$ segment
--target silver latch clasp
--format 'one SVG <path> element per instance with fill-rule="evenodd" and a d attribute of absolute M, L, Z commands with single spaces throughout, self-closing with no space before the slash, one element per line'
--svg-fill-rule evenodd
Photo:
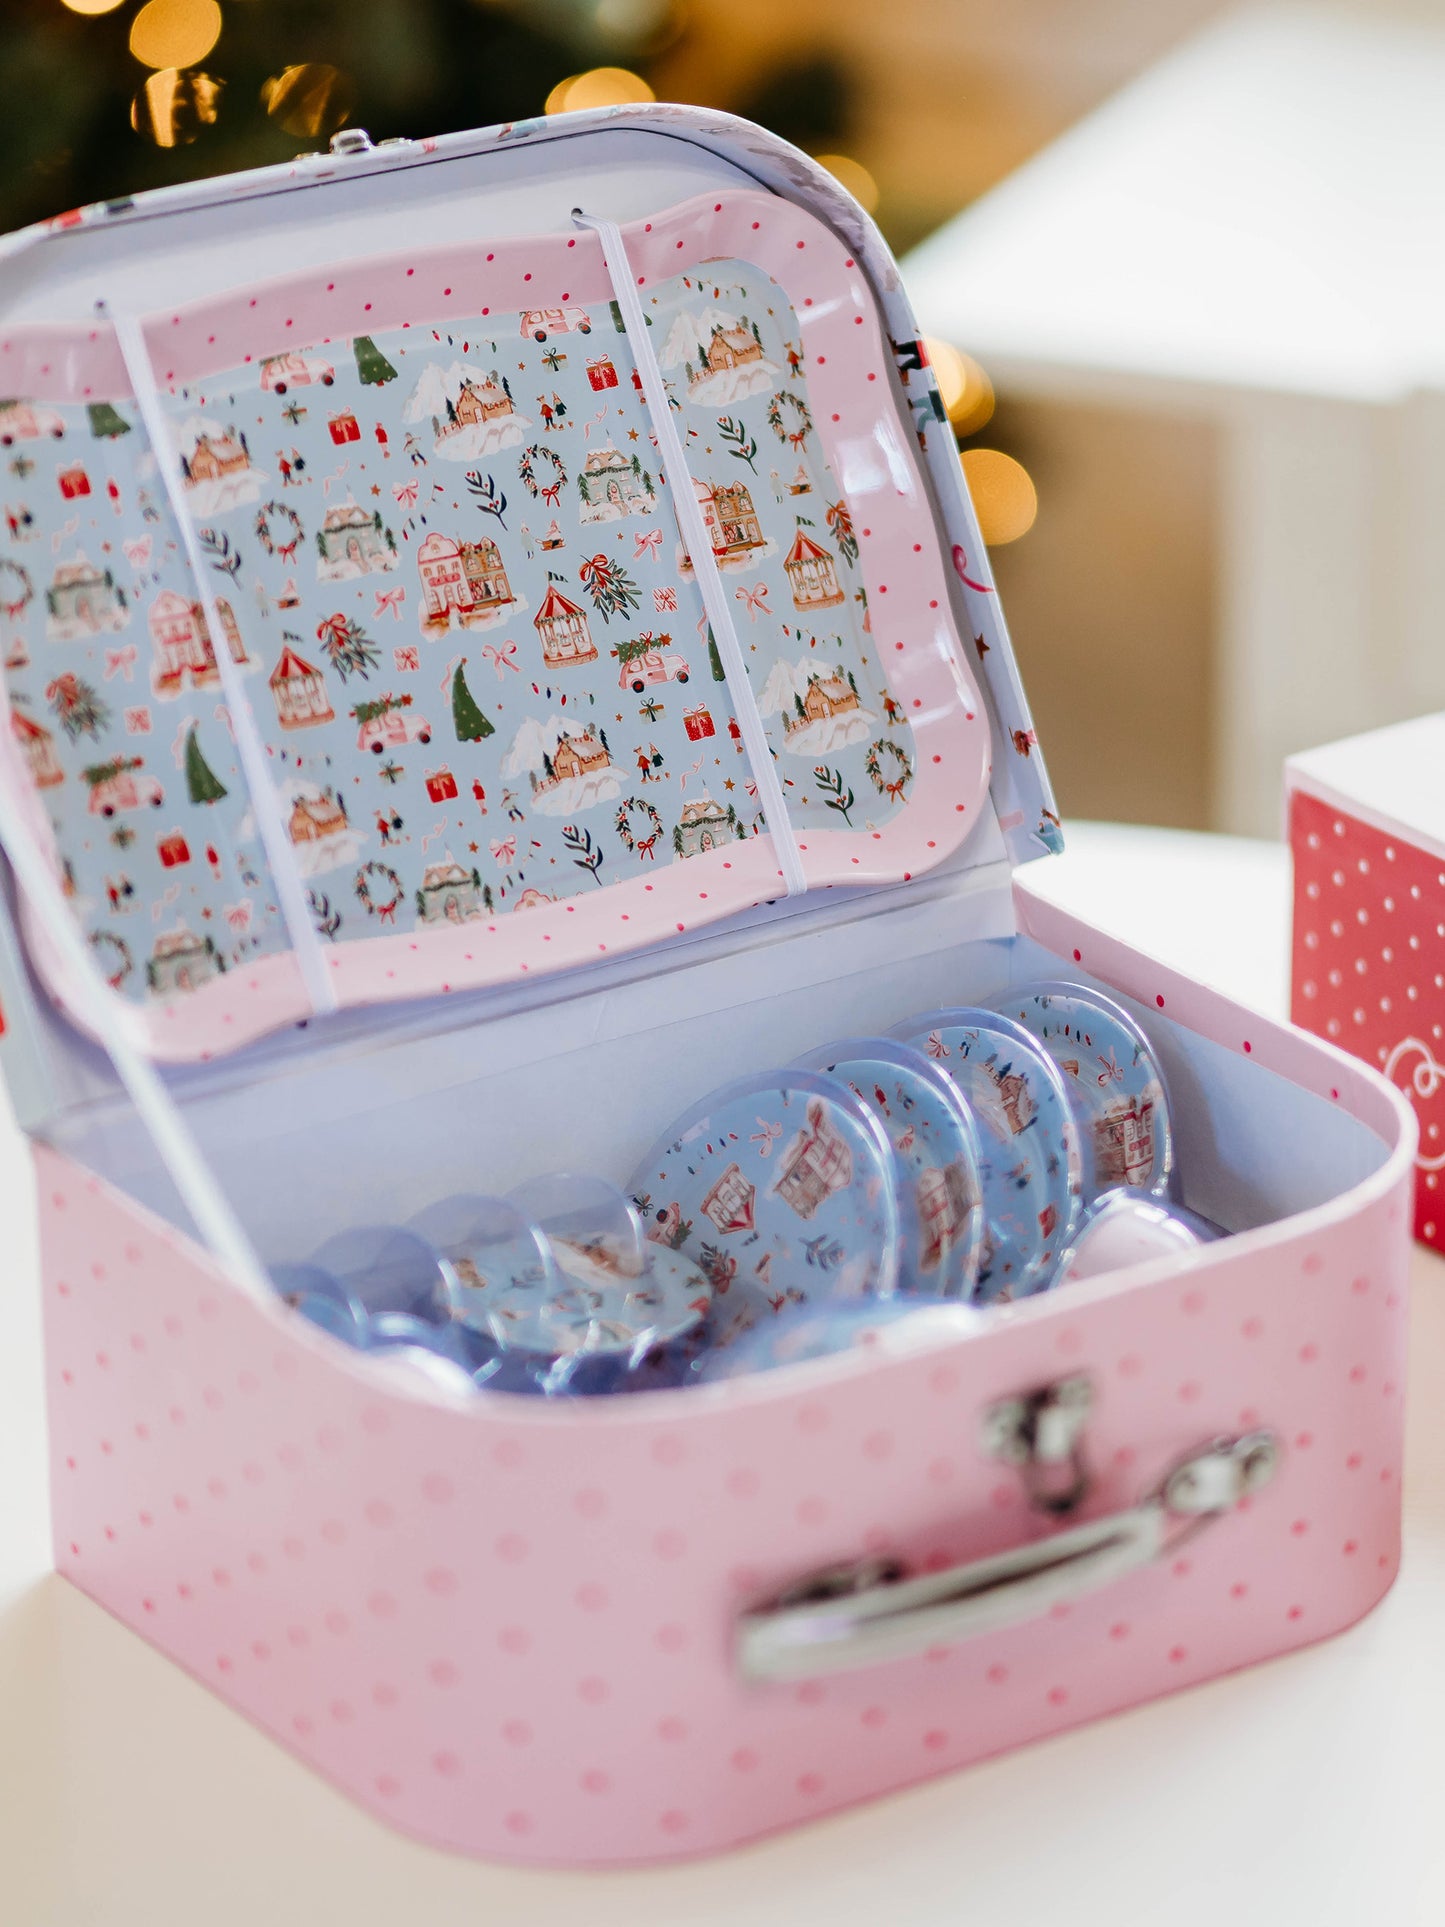
<path fill-rule="evenodd" d="M 1089 1475 L 1083 1447 L 1084 1431 L 1093 1406 L 1093 1385 L 1085 1374 L 1074 1374 L 1046 1386 L 996 1402 L 984 1412 L 981 1431 L 982 1448 L 986 1457 L 1019 1467 L 1032 1504 L 1057 1516 L 1073 1510 L 1081 1503 L 1089 1488 Z"/>

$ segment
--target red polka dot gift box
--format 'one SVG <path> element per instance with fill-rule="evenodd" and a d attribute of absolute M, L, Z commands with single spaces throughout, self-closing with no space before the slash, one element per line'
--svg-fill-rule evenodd
<path fill-rule="evenodd" d="M 1408 1098 L 1419 1120 L 1414 1217 L 1417 1238 L 1445 1250 L 1445 998 L 1445 810 L 1439 773 L 1445 750 L 1445 717 L 1434 714 L 1298 755 L 1287 764 L 1289 833 L 1294 865 L 1294 907 L 1291 982 L 1291 1012 L 1297 1023 L 1378 1068 Z"/>
<path fill-rule="evenodd" d="M 704 111 L 657 105 L 374 147 L 350 129 L 330 154 L 73 214 L 9 242 L 29 263 L 0 301 L 0 437 L 18 505 L 0 567 L 7 729 L 0 732 L 0 1065 L 36 1156 L 56 1564 L 61 1575 L 382 1823 L 453 1851 L 539 1865 L 597 1867 L 712 1854 L 1344 1631 L 1380 1601 L 1397 1571 L 1413 1112 L 1376 1067 L 1242 1009 L 1034 893 L 1027 869 L 1059 848 L 1059 823 L 955 449 L 896 269 L 870 222 L 827 174 L 756 127 Z M 577 1398 L 480 1389 L 449 1354 L 358 1349 L 282 1301 L 266 1272 L 469 1193 L 500 1197 L 561 1170 L 621 1181 L 705 1092 L 910 1019 L 1058 977 L 1107 989 L 1145 1031 L 1168 1092 L 1181 1203 L 1230 1235 L 954 1320 L 926 1346 L 884 1344 L 730 1379 Z M 88 495 L 56 481 L 83 453 Z"/>

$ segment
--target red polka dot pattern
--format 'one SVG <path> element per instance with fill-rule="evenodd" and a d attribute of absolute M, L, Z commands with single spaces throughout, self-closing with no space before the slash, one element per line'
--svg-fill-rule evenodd
<path fill-rule="evenodd" d="M 1384 1072 L 1411 1101 L 1420 1125 L 1414 1216 L 1415 1237 L 1445 1251 L 1445 861 L 1356 818 L 1299 789 L 1290 798 L 1290 839 L 1295 863 L 1291 1003 L 1293 1020 Z"/>
<path fill-rule="evenodd" d="M 361 1803 L 412 1834 L 453 1849 L 538 1864 L 632 1862 L 714 1851 L 1339 1630 L 1380 1598 L 1398 1563 L 1405 1252 L 1390 1223 L 1400 1190 L 1384 1188 L 1316 1245 L 1300 1234 L 1132 1292 L 1035 1306 L 984 1342 L 883 1365 L 734 1404 L 669 1396 L 567 1408 L 500 1400 L 457 1412 L 410 1399 L 299 1322 L 231 1294 L 185 1242 L 52 1151 L 38 1151 L 59 1566 L 74 1582 Z M 860 1674 L 773 1690 L 740 1687 L 728 1659 L 734 1611 L 815 1566 L 873 1549 L 935 1570 L 1036 1536 L 1020 1484 L 977 1455 L 978 1412 L 1002 1392 L 1058 1374 L 1061 1360 L 1094 1376 L 1101 1394 L 1091 1440 L 1100 1509 L 1132 1503 L 1174 1456 L 1208 1436 L 1266 1421 L 1287 1440 L 1284 1467 L 1267 1492 L 1174 1561 L 1035 1623 Z M 1268 1067 L 1274 1044 L 1268 1027 L 1254 1028 L 1255 1059 Z M 1173 977 L 1164 986 L 1172 1011 L 1188 998 Z M 119 1253 L 120 1279 L 95 1253 Z"/>

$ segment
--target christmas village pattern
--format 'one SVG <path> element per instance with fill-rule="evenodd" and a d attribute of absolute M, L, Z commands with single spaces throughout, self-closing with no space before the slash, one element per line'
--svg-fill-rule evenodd
<path fill-rule="evenodd" d="M 185 991 L 289 943 L 233 741 L 217 649 L 244 679 L 317 931 L 329 942 L 487 919 L 593 892 L 668 863 L 694 861 L 767 828 L 616 306 L 594 303 L 403 328 L 279 354 L 164 396 L 222 633 L 213 637 L 133 402 L 54 407 L 0 400 L 0 627 L 14 738 L 53 824 L 67 893 L 111 987 L 138 1001 Z M 692 478 L 795 828 L 876 830 L 906 803 L 914 771 L 914 738 L 877 665 L 852 516 L 823 451 L 811 408 L 796 316 L 776 283 L 753 266 L 728 260 L 658 285 L 645 307 Z"/>

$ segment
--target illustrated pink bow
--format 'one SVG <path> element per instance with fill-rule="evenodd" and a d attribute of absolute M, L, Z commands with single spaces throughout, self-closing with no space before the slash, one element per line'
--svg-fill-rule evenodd
<path fill-rule="evenodd" d="M 489 846 L 493 858 L 505 867 L 511 865 L 516 859 L 516 839 L 514 835 L 490 842 Z"/>
<path fill-rule="evenodd" d="M 299 538 L 294 538 L 289 542 L 277 545 L 277 555 L 285 563 L 294 563 L 296 554 Z"/>
<path fill-rule="evenodd" d="M 137 647 L 133 644 L 126 644 L 119 648 L 106 650 L 103 679 L 107 681 L 113 680 L 117 674 L 123 674 L 127 681 L 133 680 L 133 672 L 137 657 Z"/>
<path fill-rule="evenodd" d="M 419 495 L 419 487 L 415 481 L 407 481 L 393 485 L 392 490 L 394 498 L 399 505 L 412 508 L 417 503 Z"/>
<path fill-rule="evenodd" d="M 769 585 L 763 584 L 751 589 L 739 585 L 735 590 L 735 599 L 742 603 L 748 611 L 751 621 L 755 623 L 759 614 L 771 615 L 771 611 L 766 599 L 769 591 Z"/>
<path fill-rule="evenodd" d="M 145 566 L 150 560 L 152 552 L 152 538 L 147 535 L 136 539 L 122 541 L 122 548 L 128 562 L 134 568 L 139 569 Z"/>
<path fill-rule="evenodd" d="M 782 1124 L 775 1122 L 770 1123 L 759 1116 L 756 1121 L 760 1128 L 751 1135 L 751 1141 L 759 1145 L 759 1157 L 765 1159 L 769 1157 L 775 1144 L 782 1137 Z"/>
<path fill-rule="evenodd" d="M 510 669 L 515 673 L 519 673 L 519 666 L 515 660 L 517 645 L 510 640 L 499 648 L 496 644 L 489 643 L 483 646 L 482 655 L 495 669 L 499 680 L 503 680 L 506 669 Z"/>
<path fill-rule="evenodd" d="M 402 604 L 407 593 L 402 585 L 385 590 L 374 590 L 376 604 L 374 614 L 377 619 L 389 611 L 395 621 L 402 620 Z"/>
<path fill-rule="evenodd" d="M 659 528 L 649 530 L 635 533 L 634 560 L 645 558 L 649 552 L 660 551 L 664 532 Z"/>
<path fill-rule="evenodd" d="M 926 1044 L 927 1053 L 930 1057 L 941 1059 L 949 1055 L 949 1050 L 939 1031 L 935 1030 L 929 1033 Z"/>
<path fill-rule="evenodd" d="M 558 482 L 542 486 L 540 493 L 544 503 L 554 508 L 558 507 L 561 484 Z"/>
<path fill-rule="evenodd" d="M 250 928 L 252 917 L 252 902 L 248 899 L 237 904 L 225 907 L 224 913 L 228 924 L 234 931 L 243 932 Z"/>
<path fill-rule="evenodd" d="M 1098 1061 L 1103 1068 L 1097 1075 L 1097 1083 L 1101 1086 L 1106 1086 L 1112 1082 L 1122 1082 L 1124 1078 L 1124 1069 L 1117 1061 L 1112 1048 L 1099 1056 Z"/>

